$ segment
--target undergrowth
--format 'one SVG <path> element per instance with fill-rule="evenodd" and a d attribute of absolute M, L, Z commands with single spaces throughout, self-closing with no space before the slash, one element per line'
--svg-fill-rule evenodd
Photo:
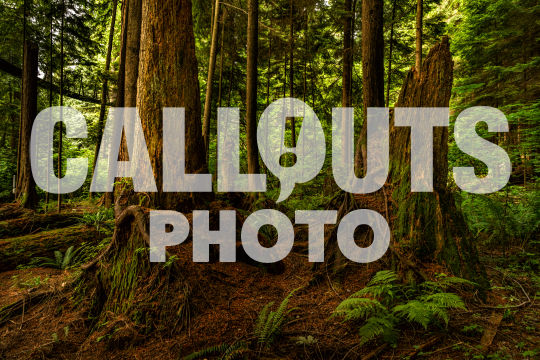
<path fill-rule="evenodd" d="M 379 271 L 363 289 L 355 293 L 338 305 L 333 315 L 340 317 L 345 321 L 352 322 L 359 325 L 358 331 L 361 345 L 379 338 L 395 347 L 399 338 L 399 325 L 419 325 L 426 330 L 431 326 L 447 326 L 450 319 L 449 310 L 454 309 L 466 309 L 463 301 L 457 294 L 446 291 L 449 287 L 459 285 L 472 286 L 476 284 L 464 279 L 440 274 L 436 281 L 427 281 L 417 285 L 406 285 L 398 283 L 398 276 L 392 270 Z"/>

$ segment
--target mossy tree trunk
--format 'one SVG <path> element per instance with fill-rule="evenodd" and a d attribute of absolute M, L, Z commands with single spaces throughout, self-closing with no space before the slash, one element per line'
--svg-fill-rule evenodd
<path fill-rule="evenodd" d="M 427 262 L 437 262 L 445 266 L 453 274 L 475 280 L 482 285 L 486 285 L 485 272 L 479 261 L 473 237 L 467 228 L 462 215 L 456 208 L 453 195 L 447 187 L 448 175 L 448 127 L 435 127 L 433 133 L 433 192 L 411 192 L 410 167 L 411 146 L 410 139 L 410 129 L 405 127 L 392 127 L 391 133 L 390 168 L 389 178 L 393 189 L 391 215 L 392 222 L 391 226 L 395 251 L 414 261 Z M 441 42 L 432 48 L 422 65 L 420 73 L 415 69 L 411 70 L 406 78 L 395 107 L 449 107 L 453 77 L 453 65 L 448 38 L 444 37 Z"/>

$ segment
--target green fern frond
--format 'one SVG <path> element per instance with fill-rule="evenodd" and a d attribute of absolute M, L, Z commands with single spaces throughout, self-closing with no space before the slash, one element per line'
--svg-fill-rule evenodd
<path fill-rule="evenodd" d="M 287 319 L 287 315 L 295 309 L 287 309 L 289 301 L 292 296 L 298 289 L 295 289 L 288 294 L 281 303 L 276 311 L 268 311 L 273 304 L 272 302 L 264 306 L 258 317 L 254 330 L 254 335 L 257 337 L 259 344 L 266 346 L 270 345 L 280 333 Z"/>
<path fill-rule="evenodd" d="M 348 298 L 338 305 L 333 315 L 343 317 L 345 321 L 352 321 L 361 319 L 365 319 L 380 311 L 386 311 L 387 309 L 378 301 L 373 299 L 367 298 Z"/>
<path fill-rule="evenodd" d="M 63 256 L 61 252 L 57 250 L 55 251 L 54 252 L 55 259 L 56 265 L 56 267 L 61 268 L 63 260 Z"/>
<path fill-rule="evenodd" d="M 404 304 L 395 306 L 392 311 L 397 317 L 405 319 L 410 322 L 415 322 L 421 325 L 426 329 L 433 318 L 433 312 L 424 302 L 416 300 L 412 300 Z"/>
<path fill-rule="evenodd" d="M 197 351 L 187 356 L 182 358 L 184 360 L 193 360 L 200 359 L 207 356 L 212 355 L 221 354 L 225 352 L 230 346 L 226 343 L 209 347 L 208 347 L 199 351 Z"/>
<path fill-rule="evenodd" d="M 436 294 L 427 295 L 419 297 L 420 301 L 431 303 L 439 307 L 448 308 L 465 309 L 465 305 L 461 297 L 456 294 L 452 293 L 434 293 Z"/>
<path fill-rule="evenodd" d="M 388 298 L 388 300 L 392 300 L 395 295 L 395 284 L 381 284 L 379 285 L 368 286 L 357 292 L 351 296 L 358 297 L 362 297 L 369 296 L 377 298 Z"/>
<path fill-rule="evenodd" d="M 74 248 L 74 246 L 70 246 L 66 251 L 63 257 L 63 259 L 61 265 L 61 269 L 66 269 L 70 264 L 74 254 L 73 252 Z"/>
<path fill-rule="evenodd" d="M 379 337 L 383 337 L 391 343 L 391 339 L 396 338 L 397 334 L 395 328 L 396 321 L 394 317 L 390 315 L 387 316 L 375 316 L 368 318 L 365 324 L 359 328 L 360 344 L 363 345 L 372 340 Z"/>
<path fill-rule="evenodd" d="M 367 285 L 368 287 L 376 285 L 388 284 L 392 284 L 398 280 L 398 276 L 397 275 L 394 271 L 388 270 L 384 270 L 376 273 L 369 283 Z"/>

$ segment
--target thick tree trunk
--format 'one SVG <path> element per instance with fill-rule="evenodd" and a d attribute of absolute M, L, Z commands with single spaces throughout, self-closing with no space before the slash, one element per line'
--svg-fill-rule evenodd
<path fill-rule="evenodd" d="M 422 67 L 422 48 L 423 26 L 423 0 L 417 0 L 416 23 L 416 38 L 415 61 L 415 68 L 419 76 Z"/>
<path fill-rule="evenodd" d="M 342 94 L 342 107 L 351 107 L 351 94 L 352 64 L 352 35 L 351 37 L 352 29 L 352 0 L 345 0 L 344 5 L 344 12 L 346 13 L 343 18 L 343 55 Z"/>
<path fill-rule="evenodd" d="M 393 127 L 391 133 L 391 141 L 393 145 L 390 152 L 391 164 L 389 178 L 393 188 L 392 203 L 397 205 L 391 210 L 393 240 L 396 251 L 423 262 L 438 262 L 446 266 L 453 274 L 474 280 L 483 286 L 487 285 L 484 269 L 479 262 L 476 248 L 473 242 L 473 236 L 468 231 L 462 215 L 456 209 L 453 196 L 447 187 L 448 173 L 448 127 L 434 127 L 433 140 L 433 169 L 434 193 L 410 193 L 410 130 L 402 127 Z M 453 75 L 453 65 L 448 38 L 444 37 L 441 42 L 431 49 L 422 66 L 420 77 L 416 71 L 410 71 L 406 78 L 395 107 L 448 107 L 451 94 Z"/>
<path fill-rule="evenodd" d="M 384 107 L 384 51 L 383 28 L 383 0 L 363 0 L 362 5 L 362 42 L 363 110 L 364 125 L 362 127 L 361 133 L 357 143 L 355 161 L 357 171 L 365 171 L 366 157 L 366 146 L 367 128 L 366 123 L 368 107 Z"/>
<path fill-rule="evenodd" d="M 162 175 L 163 169 L 162 109 L 166 107 L 185 107 L 185 155 L 186 173 L 193 173 L 206 170 L 206 158 L 201 130 L 200 98 L 197 61 L 195 54 L 195 43 L 190 0 L 166 1 L 143 0 L 143 18 L 141 36 L 141 46 L 137 103 L 156 181 L 158 192 L 152 199 L 152 205 L 172 209 L 178 207 L 180 200 L 185 199 L 181 193 L 161 193 L 163 179 Z"/>
<path fill-rule="evenodd" d="M 19 146 L 20 150 L 18 176 L 16 190 L 16 196 L 17 200 L 22 207 L 29 208 L 35 208 L 38 202 L 38 198 L 33 177 L 31 170 L 30 153 L 30 140 L 32 128 L 34 120 L 37 115 L 37 95 L 38 55 L 38 46 L 26 39 L 24 46 L 22 93 L 21 108 L 21 117 Z"/>
<path fill-rule="evenodd" d="M 259 163 L 257 143 L 257 86 L 258 42 L 258 19 L 259 5 L 258 0 L 248 0 L 248 22 L 247 55 L 247 73 L 246 96 L 246 135 L 247 147 L 248 173 L 253 174 L 259 173 L 260 169 Z"/>
<path fill-rule="evenodd" d="M 210 125 L 211 107 L 212 101 L 213 79 L 217 54 L 217 48 L 219 17 L 219 12 L 220 8 L 219 4 L 219 0 L 216 0 L 214 6 L 214 12 L 213 17 L 211 42 L 206 89 L 203 122 L 203 135 L 206 153 L 206 159 L 208 159 L 209 147 Z"/>

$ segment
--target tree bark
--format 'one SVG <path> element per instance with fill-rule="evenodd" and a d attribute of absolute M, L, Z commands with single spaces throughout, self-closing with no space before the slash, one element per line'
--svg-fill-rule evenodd
<path fill-rule="evenodd" d="M 124 107 L 135 107 L 137 103 L 137 83 L 139 72 L 139 58 L 141 39 L 141 27 L 142 5 L 142 0 L 128 0 L 127 15 L 128 19 L 126 23 L 127 29 L 125 67 L 125 72 Z"/>
<path fill-rule="evenodd" d="M 352 75 L 352 35 L 351 37 L 352 29 L 352 0 L 345 0 L 344 5 L 344 10 L 345 14 L 343 18 L 343 61 L 342 88 L 342 107 L 351 107 L 351 90 L 350 92 Z"/>
<path fill-rule="evenodd" d="M 394 34 L 395 16 L 397 4 L 397 0 L 393 0 L 392 10 L 391 25 L 390 35 L 389 42 L 389 49 L 388 64 L 387 77 L 386 100 L 386 107 L 389 107 L 389 100 L 391 83 L 392 69 L 392 60 L 394 40 Z"/>
<path fill-rule="evenodd" d="M 367 125 L 366 123 L 368 107 L 384 107 L 384 51 L 383 28 L 383 0 L 363 0 L 362 5 L 362 62 L 363 104 L 363 112 L 364 124 L 361 130 L 360 136 L 357 142 L 355 161 L 357 171 L 365 171 L 365 166 L 367 157 L 366 150 Z"/>
<path fill-rule="evenodd" d="M 419 76 L 422 66 L 422 48 L 423 26 L 423 0 L 417 0 L 416 23 L 416 39 L 415 62 L 415 68 Z"/>
<path fill-rule="evenodd" d="M 137 103 L 156 181 L 158 193 L 151 197 L 153 206 L 172 209 L 177 208 L 184 195 L 177 193 L 162 193 L 163 178 L 162 174 L 163 168 L 162 109 L 166 107 L 185 107 L 185 155 L 186 173 L 192 173 L 206 170 L 206 158 L 201 128 L 200 98 L 197 61 L 195 53 L 191 0 L 166 1 L 143 0 L 140 61 Z"/>
<path fill-rule="evenodd" d="M 248 173 L 253 174 L 259 173 L 260 169 L 259 163 L 257 143 L 257 84 L 258 44 L 258 19 L 259 5 L 258 0 L 248 0 L 248 16 L 247 59 L 247 73 L 246 96 L 246 135 L 247 147 Z"/>
<path fill-rule="evenodd" d="M 226 9 L 224 8 L 222 16 L 222 22 L 220 50 L 220 60 L 219 75 L 218 98 L 218 106 L 221 107 L 222 105 L 222 99 L 223 73 L 223 63 L 224 59 L 223 58 L 225 51 L 224 47 L 225 29 L 225 25 L 226 21 L 227 13 Z"/>
<path fill-rule="evenodd" d="M 289 70 L 289 97 L 292 98 L 294 97 L 294 16 L 294 4 L 293 0 L 291 0 L 289 5 L 290 9 L 289 25 L 290 29 L 289 40 L 289 59 L 290 63 Z M 295 117 L 290 117 L 291 125 L 292 147 L 296 147 L 296 134 Z"/>
<path fill-rule="evenodd" d="M 16 190 L 16 197 L 19 204 L 25 208 L 35 208 L 38 202 L 34 179 L 32 175 L 30 157 L 30 140 L 32 128 L 34 120 L 37 115 L 37 99 L 38 49 L 37 45 L 26 39 L 24 46 L 23 73 L 21 108 L 21 117 L 19 147 L 20 148 L 18 176 Z"/>
<path fill-rule="evenodd" d="M 206 88 L 203 122 L 203 135 L 206 153 L 206 158 L 208 162 L 210 128 L 210 122 L 212 98 L 212 92 L 213 88 L 212 85 L 217 54 L 217 43 L 219 19 L 219 0 L 215 0 L 212 29 L 211 43 L 209 60 L 208 73 Z"/>
<path fill-rule="evenodd" d="M 114 34 L 115 24 L 116 18 L 117 4 L 118 0 L 113 0 L 112 9 L 112 14 L 109 35 L 108 46 L 107 50 L 105 66 L 104 71 L 104 77 L 102 85 L 101 94 L 101 98 L 100 111 L 97 130 L 98 130 L 98 141 L 96 145 L 94 157 L 93 162 L 93 172 L 95 168 L 100 147 L 101 140 L 103 133 L 104 122 L 107 102 L 108 86 L 108 79 L 110 67 Z M 90 193 L 90 199 L 92 194 Z"/>
<path fill-rule="evenodd" d="M 63 99 L 64 77 L 64 32 L 65 10 L 65 0 L 62 0 L 61 30 L 60 41 L 61 41 L 60 70 L 60 106 L 63 107 Z M 61 123 L 59 127 L 58 155 L 58 165 L 57 163 L 58 171 L 57 175 L 58 177 L 58 184 L 57 207 L 57 211 L 61 212 L 62 195 L 60 192 L 60 179 L 62 176 L 62 161 L 63 139 L 63 124 Z"/>
<path fill-rule="evenodd" d="M 391 218 L 395 219 L 392 224 L 392 232 L 396 250 L 407 254 L 422 262 L 437 262 L 446 266 L 453 274 L 471 279 L 483 286 L 487 286 L 485 272 L 479 261 L 472 234 L 468 230 L 462 215 L 456 208 L 453 195 L 447 186 L 448 174 L 448 127 L 435 127 L 433 134 L 433 169 L 434 193 L 410 193 L 410 131 L 402 127 L 392 127 L 390 141 L 393 145 L 390 151 L 391 164 L 389 178 L 393 186 L 392 203 L 397 205 L 392 210 Z M 441 42 L 433 47 L 423 63 L 420 77 L 416 70 L 411 70 L 406 78 L 395 107 L 448 107 L 451 94 L 453 75 L 453 65 L 448 38 L 444 37 Z"/>

